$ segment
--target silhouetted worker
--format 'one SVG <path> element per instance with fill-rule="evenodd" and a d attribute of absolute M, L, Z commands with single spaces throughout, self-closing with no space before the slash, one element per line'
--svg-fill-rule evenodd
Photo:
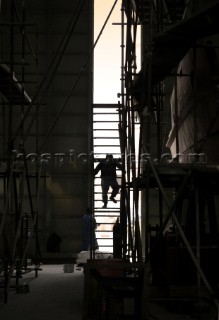
<path fill-rule="evenodd" d="M 122 258 L 122 241 L 121 230 L 121 226 L 119 220 L 119 218 L 118 217 L 113 227 L 113 258 Z"/>
<path fill-rule="evenodd" d="M 93 235 L 92 235 L 94 243 L 95 250 L 97 250 L 99 248 L 97 240 L 95 231 L 98 225 L 96 222 L 96 220 L 93 216 L 91 211 L 90 208 L 87 208 L 87 210 L 83 216 L 83 240 L 82 249 L 83 251 L 87 251 L 90 250 L 91 246 L 91 240 L 92 242 L 91 233 L 93 230 Z"/>
<path fill-rule="evenodd" d="M 103 204 L 104 202 L 103 208 L 107 207 L 108 200 L 108 196 L 107 195 L 110 187 L 112 188 L 112 192 L 110 197 L 109 199 L 113 201 L 115 203 L 117 203 L 117 200 L 115 198 L 119 191 L 119 187 L 118 185 L 117 178 L 116 169 L 122 170 L 122 164 L 116 161 L 113 161 L 113 155 L 111 154 L 107 154 L 105 160 L 100 162 L 94 170 L 94 175 L 96 175 L 100 170 L 101 172 L 101 180 L 102 194 L 102 198 Z"/>

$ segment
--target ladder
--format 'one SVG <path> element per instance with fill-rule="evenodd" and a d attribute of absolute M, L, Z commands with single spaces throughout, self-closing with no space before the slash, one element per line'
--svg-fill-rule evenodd
<path fill-rule="evenodd" d="M 112 154 L 115 161 L 116 160 L 121 158 L 120 143 L 118 126 L 119 124 L 118 104 L 93 104 L 93 136 L 94 168 L 96 167 L 98 163 L 106 157 L 106 154 Z M 98 243 L 99 251 L 103 253 L 113 254 L 113 228 L 116 221 L 120 216 L 120 191 L 116 197 L 117 203 L 114 203 L 109 200 L 108 201 L 107 208 L 103 208 L 100 172 L 94 177 L 94 184 L 93 188 L 94 192 L 93 199 L 94 216 L 97 224 L 96 233 L 96 238 Z M 121 186 L 121 177 L 122 173 L 118 171 L 117 178 L 119 186 Z M 108 191 L 108 199 L 111 194 L 111 190 Z"/>

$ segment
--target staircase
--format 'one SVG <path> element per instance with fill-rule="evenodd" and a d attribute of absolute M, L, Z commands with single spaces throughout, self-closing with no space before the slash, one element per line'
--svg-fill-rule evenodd
<path fill-rule="evenodd" d="M 96 167 L 98 163 L 106 157 L 106 154 L 112 154 L 114 159 L 121 159 L 120 144 L 118 125 L 119 123 L 118 104 L 95 104 L 93 107 L 93 134 L 94 168 Z M 103 208 L 100 172 L 94 177 L 94 195 L 93 199 L 94 215 L 97 224 L 96 235 L 100 252 L 112 254 L 113 252 L 113 227 L 116 221 L 120 216 L 120 193 L 116 196 L 117 204 L 109 200 L 108 201 L 107 208 Z M 121 186 L 121 172 L 118 172 L 118 182 Z M 111 188 L 108 193 L 108 200 L 111 195 Z"/>

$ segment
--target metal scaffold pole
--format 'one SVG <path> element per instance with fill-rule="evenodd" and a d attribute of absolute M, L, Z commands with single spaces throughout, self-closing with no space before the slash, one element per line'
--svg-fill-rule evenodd
<path fill-rule="evenodd" d="M 31 100 L 24 88 L 29 83 L 26 79 L 26 56 L 30 54 L 34 65 L 38 65 L 37 56 L 37 51 L 34 50 L 29 39 L 27 29 L 35 26 L 26 22 L 26 17 L 25 2 L 22 0 L 21 13 L 21 19 L 15 1 L 11 0 L 10 4 L 7 8 L 6 15 L 9 22 L 1 24 L 2 33 L 10 31 L 9 36 L 4 38 L 5 45 L 3 53 L 5 62 L 1 66 L 4 73 L 10 76 L 1 78 L 1 88 L 3 97 L 2 101 L 2 105 L 5 111 L 2 116 L 7 120 L 3 133 L 3 136 L 5 144 L 2 149 L 1 160 L 1 168 L 6 163 L 6 170 L 1 170 L 0 177 L 4 187 L 2 195 L 4 203 L 3 213 L 1 213 L 0 233 L 0 237 L 2 241 L 1 261 L 3 273 L 4 298 L 4 302 L 8 303 L 8 295 L 9 289 L 12 285 L 11 281 L 15 276 L 15 287 L 18 291 L 20 287 L 20 279 L 22 274 L 33 270 L 37 273 L 39 266 L 40 248 L 38 234 L 37 211 L 34 210 L 34 196 L 32 178 L 36 179 L 37 193 L 39 190 L 39 175 L 32 172 L 30 175 L 29 164 L 25 154 L 24 137 L 24 119 L 25 109 Z M 28 253 L 27 249 L 28 245 L 31 241 L 35 242 L 36 247 L 36 251 L 33 257 L 35 264 L 30 270 L 27 263 L 28 257 Z M 18 119 L 18 116 L 21 123 L 19 134 L 14 135 L 14 125 Z M 28 205 L 30 209 L 30 213 L 25 212 L 24 205 Z M 15 147 L 15 143 L 19 144 L 19 154 Z M 15 72 L 20 78 L 20 82 L 15 76 Z M 5 104 L 9 106 L 8 110 L 4 108 Z M 35 239 L 30 235 L 34 231 Z M 37 148 L 37 141 L 38 137 L 36 137 L 36 150 Z M 20 45 L 18 54 L 18 45 Z M 38 73 L 37 67 L 35 72 Z M 17 45 L 15 48 L 15 40 Z M 38 130 L 35 134 L 38 135 Z"/>

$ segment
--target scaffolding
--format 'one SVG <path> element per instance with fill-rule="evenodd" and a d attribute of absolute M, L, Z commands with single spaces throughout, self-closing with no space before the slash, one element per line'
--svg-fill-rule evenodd
<path fill-rule="evenodd" d="M 1 197 L 3 205 L 1 209 L 0 224 L 1 254 L 1 286 L 3 290 L 4 302 L 7 303 L 8 299 L 8 292 L 10 287 L 14 287 L 18 292 L 23 285 L 20 281 L 22 274 L 33 271 L 38 277 L 41 255 L 38 234 L 38 211 L 40 187 L 41 168 L 37 165 L 36 167 L 31 165 L 31 157 L 28 158 L 25 148 L 24 137 L 25 127 L 23 119 L 26 108 L 31 105 L 36 118 L 36 135 L 35 146 L 37 155 L 38 141 L 38 114 L 37 110 L 38 106 L 37 102 L 33 103 L 31 96 L 32 92 L 27 94 L 26 88 L 32 85 L 37 89 L 38 83 L 38 35 L 36 25 L 27 23 L 25 19 L 25 7 L 24 2 L 21 11 L 23 16 L 19 17 L 19 11 L 14 1 L 11 1 L 4 16 L 5 20 L 0 23 L 1 33 L 1 61 L 0 70 L 1 114 L 2 128 L 1 171 L 0 175 L 1 183 Z M 23 124 L 20 127 L 20 132 L 16 135 L 14 129 L 19 121 Z M 31 67 L 29 71 L 32 76 L 31 80 L 26 78 L 27 68 Z M 31 245 L 35 255 L 29 257 L 29 251 Z M 31 41 L 29 35 L 30 31 L 34 35 Z M 15 279 L 15 284 L 13 284 L 13 279 Z"/>
<path fill-rule="evenodd" d="M 38 211 L 42 181 L 46 183 L 48 176 L 46 165 L 51 154 L 46 153 L 44 158 L 40 155 L 50 135 L 53 131 L 77 85 L 89 62 L 94 47 L 86 58 L 72 85 L 64 102 L 60 107 L 43 140 L 39 131 L 40 122 L 39 120 L 40 110 L 45 104 L 45 94 L 51 85 L 69 42 L 84 8 L 86 1 L 77 1 L 64 33 L 59 42 L 45 73 L 39 76 L 38 45 L 38 31 L 35 23 L 27 23 L 25 2 L 20 3 L 21 7 L 17 8 L 18 4 L 11 0 L 9 4 L 4 3 L 1 30 L 2 35 L 1 40 L 1 85 L 0 89 L 2 97 L 2 121 L 4 130 L 2 134 L 3 146 L 1 163 L 2 191 L 2 198 L 4 205 L 1 216 L 1 225 L 0 232 L 2 243 L 1 274 L 3 278 L 4 299 L 7 303 L 8 290 L 11 285 L 11 278 L 15 276 L 17 285 L 22 273 L 34 269 L 37 277 L 41 261 L 41 255 L 39 241 L 39 233 L 43 222 L 47 228 L 45 221 L 39 221 Z M 14 217 L 11 233 L 11 248 L 5 248 L 9 240 L 2 241 L 9 225 L 8 217 Z M 29 268 L 28 250 L 31 246 L 31 252 L 35 252 L 33 259 L 35 266 Z M 27 153 L 28 137 L 34 138 L 31 148 L 35 148 L 35 152 Z"/>
<path fill-rule="evenodd" d="M 127 177 L 126 187 L 133 189 L 133 218 L 134 223 L 133 234 L 134 243 L 131 255 L 134 261 L 142 262 L 149 267 L 152 286 L 157 287 L 162 286 L 165 291 L 164 296 L 170 299 L 184 298 L 195 299 L 201 307 L 201 301 L 207 299 L 215 301 L 216 310 L 218 306 L 218 300 L 215 296 L 216 289 L 214 281 L 218 282 L 217 272 L 212 268 L 206 266 L 206 253 L 207 247 L 213 257 L 218 251 L 218 216 L 215 204 L 218 187 L 218 177 L 214 166 L 207 165 L 203 150 L 198 143 L 198 125 L 197 104 L 194 103 L 192 129 L 193 127 L 193 146 L 190 150 L 189 156 L 182 155 L 180 160 L 180 140 L 182 121 L 179 117 L 179 104 L 177 92 L 177 84 L 182 78 L 192 76 L 182 73 L 177 67 L 181 60 L 191 47 L 195 51 L 199 46 L 197 39 L 218 33 L 216 13 L 219 5 L 217 1 L 192 15 L 192 2 L 177 1 L 177 6 L 174 1 L 142 1 L 123 1 L 122 9 L 126 16 L 127 23 L 122 16 L 122 43 L 123 53 L 122 66 L 123 70 L 121 94 L 122 98 L 121 107 L 121 142 L 128 141 L 125 145 L 121 145 L 123 151 L 126 155 Z M 174 126 L 172 133 L 174 142 L 175 157 L 166 151 L 164 147 L 164 130 L 165 80 L 168 76 L 175 85 L 174 100 L 172 111 Z M 143 34 L 142 52 L 142 68 L 140 72 L 136 73 L 136 31 L 139 23 L 142 27 Z M 139 140 L 136 145 L 135 132 L 135 126 L 140 123 L 140 129 Z M 210 230 L 208 237 L 204 230 L 205 219 L 209 220 Z M 190 285 L 190 290 L 194 285 L 196 294 L 191 295 L 191 291 L 183 291 L 186 285 Z M 140 222 L 139 215 L 139 205 L 140 191 L 142 200 L 142 214 Z M 187 262 L 182 268 L 179 263 L 174 265 L 174 259 L 181 259 Z M 207 15 L 212 21 L 203 28 L 201 26 Z M 185 270 L 192 273 L 192 279 L 187 275 L 183 277 Z M 153 205 L 156 209 L 152 207 L 154 195 L 158 200 Z M 148 277 L 146 287 L 152 287 Z M 178 290 L 174 294 L 173 286 L 178 286 Z M 149 291 L 149 296 L 145 296 L 145 300 L 152 298 Z M 137 161 L 135 161 L 137 145 L 138 147 Z M 131 154 L 132 162 L 127 158 Z M 123 35 L 126 26 L 126 36 Z M 212 193 L 211 200 L 208 196 Z M 214 280 L 211 277 L 214 272 Z"/>
<path fill-rule="evenodd" d="M 209 47 L 199 43 L 199 39 L 218 34 L 219 29 L 217 24 L 219 4 L 217 0 L 201 8 L 196 9 L 193 1 L 171 1 L 135 0 L 137 1 L 122 1 L 121 14 L 121 100 L 118 104 L 120 144 L 123 168 L 122 173 L 120 208 L 120 261 L 113 259 L 111 264 L 106 264 L 106 261 L 92 261 L 88 263 L 87 277 L 99 285 L 108 298 L 108 290 L 115 295 L 121 290 L 126 298 L 126 274 L 118 275 L 119 262 L 122 270 L 128 259 L 128 267 L 124 270 L 135 269 L 134 264 L 138 263 L 144 271 L 141 275 L 142 286 L 141 290 L 143 307 L 138 319 L 155 318 L 151 313 L 149 303 L 159 301 L 168 305 L 174 302 L 176 309 L 185 306 L 187 302 L 194 308 L 198 316 L 212 312 L 211 307 L 213 302 L 213 314 L 218 315 L 218 300 L 217 296 L 218 272 L 214 262 L 209 265 L 207 261 L 214 261 L 219 251 L 218 234 L 218 219 L 217 204 L 219 183 L 217 169 L 217 163 L 212 165 L 207 163 L 203 147 L 206 143 L 205 137 L 200 138 L 198 122 L 200 118 L 198 111 L 196 77 L 197 49 Z M 180 107 L 178 92 L 182 79 L 192 80 L 193 98 L 192 111 L 188 111 L 190 104 L 182 111 Z M 182 155 L 182 124 L 190 112 L 191 146 Z M 168 140 L 166 129 L 167 94 L 165 84 L 174 88 L 171 99 L 171 114 L 167 115 L 172 121 L 171 133 Z M 142 29 L 142 64 L 140 72 L 137 72 L 136 47 L 136 36 L 139 25 Z M 194 68 L 188 72 L 184 72 L 180 63 L 190 50 L 193 50 Z M 218 100 L 218 73 L 202 91 L 202 97 L 215 89 L 217 94 L 213 91 Z M 103 282 L 118 277 L 124 282 L 117 288 Z M 209 123 L 207 134 L 211 131 L 210 127 L 217 121 L 217 106 L 216 117 Z M 105 301 L 107 309 L 111 304 L 107 299 L 100 302 L 99 308 L 103 307 Z M 140 132 L 136 138 L 136 129 L 139 125 Z M 89 319 L 89 313 L 85 313 L 84 319 Z"/>

